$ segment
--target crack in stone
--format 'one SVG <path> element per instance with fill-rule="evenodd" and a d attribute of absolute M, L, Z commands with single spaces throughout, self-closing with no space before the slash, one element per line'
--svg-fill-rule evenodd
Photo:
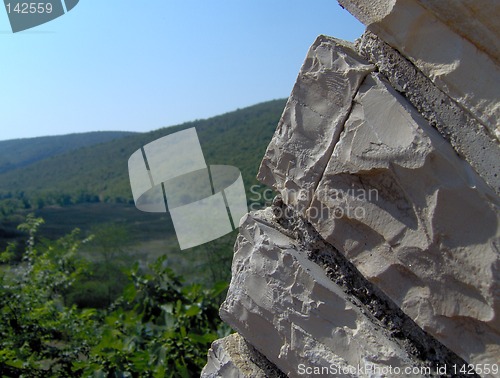
<path fill-rule="evenodd" d="M 359 91 L 366 78 L 371 72 L 366 72 L 362 79 L 359 83 L 356 89 L 353 93 L 351 97 L 351 102 L 350 106 L 347 111 L 339 129 L 338 136 L 332 142 L 328 148 L 325 156 L 327 156 L 325 166 L 324 166 L 320 175 L 317 180 L 314 184 L 311 194 L 308 199 L 309 201 L 305 209 L 305 214 L 309 208 L 310 208 L 316 193 L 319 185 L 324 176 L 328 166 L 328 163 L 332 157 L 336 145 L 337 145 L 341 138 L 342 133 L 344 132 L 346 123 L 350 115 L 355 103 L 355 98 Z"/>
<path fill-rule="evenodd" d="M 467 362 L 446 347 L 422 329 L 408 316 L 386 295 L 377 287 L 365 278 L 351 262 L 339 251 L 320 236 L 313 226 L 291 207 L 287 206 L 279 195 L 274 200 L 271 208 L 276 222 L 273 227 L 279 226 L 279 231 L 297 241 L 302 249 L 306 250 L 309 259 L 322 267 L 330 279 L 341 288 L 349 297 L 351 302 L 362 310 L 365 315 L 375 324 L 387 330 L 390 335 L 406 350 L 408 354 L 423 365 L 435 368 L 445 365 L 447 367 L 446 371 L 453 371 L 451 366 L 468 366 Z M 457 374 L 458 377 L 480 377 L 475 373 L 473 374 Z"/>

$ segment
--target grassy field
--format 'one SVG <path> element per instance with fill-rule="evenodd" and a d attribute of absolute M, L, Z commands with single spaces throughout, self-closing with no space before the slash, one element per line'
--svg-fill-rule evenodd
<path fill-rule="evenodd" d="M 137 210 L 134 205 L 111 203 L 90 203 L 62 207 L 52 206 L 34 212 L 35 216 L 43 218 L 45 222 L 38 232 L 42 238 L 53 240 L 60 238 L 78 228 L 83 239 L 94 235 L 94 241 L 83 246 L 82 254 L 98 263 L 107 253 L 119 265 L 127 269 L 137 262 L 143 268 L 161 256 L 166 255 L 169 263 L 174 270 L 189 282 L 211 282 L 229 279 L 233 245 L 237 234 L 237 230 L 219 239 L 204 245 L 181 251 L 175 233 L 169 213 L 147 213 Z M 25 236 L 16 231 L 15 227 L 29 212 L 25 211 L 2 223 L 2 228 L 10 230 L 10 234 L 2 238 L 3 248 L 10 242 L 17 242 L 19 251 L 23 248 Z M 102 240 L 106 240 L 107 246 L 102 245 Z"/>
<path fill-rule="evenodd" d="M 127 267 L 137 262 L 143 267 L 156 260 L 159 256 L 166 255 L 173 269 L 191 282 L 215 281 L 229 278 L 231 254 L 237 232 L 233 232 L 220 239 L 201 246 L 182 251 L 180 250 L 169 213 L 148 213 L 137 210 L 134 205 L 98 203 L 94 204 L 82 204 L 63 207 L 51 207 L 36 211 L 35 215 L 44 219 L 45 223 L 40 230 L 42 235 L 49 239 L 58 239 L 78 227 L 83 237 L 105 233 L 104 237 L 109 240 L 112 236 L 111 242 L 116 253 L 114 258 L 125 260 Z M 83 247 L 82 252 L 88 255 L 95 255 L 96 242 Z M 206 265 L 211 263 L 217 272 L 206 269 Z M 123 234 L 122 240 L 118 237 Z"/>
<path fill-rule="evenodd" d="M 174 235 L 173 226 L 170 217 L 168 213 L 148 213 L 140 211 L 133 205 L 114 203 L 86 203 L 62 207 L 60 206 L 53 206 L 34 211 L 35 215 L 44 219 L 45 223 L 42 227 L 43 236 L 53 239 L 60 237 L 66 234 L 76 228 L 80 228 L 85 236 L 89 235 L 93 230 L 97 230 L 101 226 L 112 224 L 129 228 L 130 236 L 133 241 L 142 241 L 153 239 L 168 238 L 169 235 Z"/>

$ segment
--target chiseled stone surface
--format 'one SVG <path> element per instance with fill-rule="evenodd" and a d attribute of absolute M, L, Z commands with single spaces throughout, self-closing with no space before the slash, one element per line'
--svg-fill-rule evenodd
<path fill-rule="evenodd" d="M 500 176 L 498 170 L 500 159 L 500 149 L 497 141 L 482 124 L 459 106 L 448 96 L 440 90 L 410 62 L 394 49 L 370 32 L 366 32 L 356 43 L 356 47 L 359 53 L 371 62 L 375 64 L 381 73 L 388 78 L 393 88 L 404 95 L 427 121 L 434 127 L 450 142 L 453 147 L 500 196 Z"/>
<path fill-rule="evenodd" d="M 493 135 L 500 138 L 500 105 L 498 99 L 498 89 L 500 85 L 500 69 L 496 60 L 472 43 L 468 31 L 471 27 L 464 28 L 460 35 L 454 31 L 460 28 L 460 22 L 469 25 L 473 22 L 467 20 L 475 19 L 480 25 L 483 20 L 478 20 L 473 7 L 468 7 L 465 1 L 454 0 L 452 8 L 467 10 L 452 16 L 445 16 L 444 7 L 450 15 L 454 12 L 448 5 L 432 6 L 433 1 L 401 0 L 339 0 L 340 4 L 366 25 L 368 29 L 399 51 L 412 62 L 443 91 L 469 111 L 488 128 Z M 500 15 L 500 7 L 491 5 L 488 20 L 496 23 Z M 484 31 L 490 39 L 499 39 L 498 28 L 491 29 L 486 27 Z"/>
<path fill-rule="evenodd" d="M 227 297 L 220 310 L 221 317 L 280 368 L 288 377 L 299 377 L 299 365 L 323 367 L 335 363 L 343 367 L 364 366 L 368 361 L 380 365 L 407 366 L 411 363 L 406 358 L 406 353 L 368 321 L 359 309 L 351 303 L 341 289 L 328 279 L 320 267 L 309 261 L 305 252 L 298 249 L 292 239 L 265 224 L 258 222 L 250 215 L 240 225 L 233 263 L 231 283 Z"/>
<path fill-rule="evenodd" d="M 208 361 L 201 374 L 201 378 L 217 378 L 221 377 L 228 378 L 285 378 L 286 376 L 280 371 L 260 353 L 243 338 L 239 334 L 235 333 L 224 338 L 214 341 L 208 352 Z"/>
<path fill-rule="evenodd" d="M 327 369 L 322 376 L 354 377 L 389 376 L 423 376 L 408 374 L 407 368 L 429 367 L 433 377 L 437 365 L 460 365 L 465 362 L 424 332 L 380 291 L 371 284 L 337 251 L 325 242 L 310 225 L 303 221 L 301 217 L 286 207 L 280 205 L 246 216 L 240 224 L 240 233 L 236 243 L 232 269 L 232 278 L 227 297 L 220 310 L 221 318 L 235 329 L 289 377 L 311 376 L 304 369 Z M 395 369 L 402 369 L 395 375 Z"/>
<path fill-rule="evenodd" d="M 352 105 L 352 100 L 359 86 L 367 74 L 374 70 L 374 66 L 360 58 L 349 43 L 320 35 L 310 49 L 307 55 L 276 131 L 263 160 L 258 176 L 259 180 L 267 184 L 274 184 L 281 188 L 290 188 L 292 193 L 299 188 L 312 192 L 324 170 L 328 160 Z M 296 199 L 303 208 L 309 204 Z"/>
<path fill-rule="evenodd" d="M 415 108 L 378 73 L 369 73 L 355 94 L 353 103 L 319 117 L 314 111 L 294 118 L 292 105 L 287 106 L 283 118 L 263 160 L 258 178 L 279 191 L 287 204 L 292 206 L 311 221 L 322 236 L 355 263 L 359 270 L 380 287 L 409 315 L 422 327 L 467 361 L 475 363 L 495 363 L 500 353 L 500 287 L 499 283 L 500 255 L 499 197 L 481 178 L 468 163 L 459 157 L 447 141 L 417 112 Z M 310 87 L 304 87 L 301 73 L 290 104 L 305 104 L 312 109 L 317 89 L 323 87 L 323 96 L 327 96 L 323 77 L 318 77 Z M 483 156 L 493 169 L 500 163 L 494 153 L 487 157 L 488 149 Z M 334 81 L 327 87 L 337 93 Z M 339 126 L 339 110 L 345 122 Z M 326 135 L 335 136 L 331 141 L 324 141 Z"/>
<path fill-rule="evenodd" d="M 467 361 L 475 363 L 496 363 L 500 354 L 500 287 L 499 283 L 500 253 L 499 201 L 497 196 L 470 167 L 466 162 L 460 159 L 449 145 L 380 74 L 371 74 L 362 85 L 354 100 L 355 104 L 320 182 L 310 207 L 306 212 L 320 234 L 348 257 L 368 279 L 374 282 L 422 327 Z"/>
<path fill-rule="evenodd" d="M 495 60 L 497 64 L 500 64 L 500 24 L 498 21 L 500 18 L 500 2 L 492 0 L 449 0 L 445 1 L 425 0 L 418 0 L 422 5 L 432 11 L 441 21 L 452 29 L 456 33 L 469 40 L 479 49 L 483 51 Z"/>

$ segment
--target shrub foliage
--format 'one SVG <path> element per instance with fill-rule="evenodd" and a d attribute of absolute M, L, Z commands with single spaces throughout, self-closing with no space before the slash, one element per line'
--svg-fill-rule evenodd
<path fill-rule="evenodd" d="M 136 265 L 126 273 L 128 281 L 121 296 L 108 309 L 83 308 L 76 305 L 68 298 L 75 284 L 87 274 L 90 264 L 78 254 L 79 247 L 89 239 L 80 240 L 78 230 L 54 242 L 38 242 L 35 234 L 43 221 L 30 215 L 20 229 L 30 234 L 20 263 L 12 263 L 13 246 L 9 246 L 0 256 L 0 357 L 0 377 L 184 377 L 199 376 L 201 368 L 206 363 L 206 353 L 212 341 L 229 333 L 229 329 L 221 323 L 217 313 L 221 296 L 227 288 L 227 283 L 219 283 L 208 289 L 198 284 L 183 284 L 183 280 L 168 265 L 165 257 L 160 257 L 145 273 Z"/>

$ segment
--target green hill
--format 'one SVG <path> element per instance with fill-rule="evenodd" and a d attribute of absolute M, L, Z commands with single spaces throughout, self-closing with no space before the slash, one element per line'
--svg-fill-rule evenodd
<path fill-rule="evenodd" d="M 61 136 L 51 136 L 0 141 L 0 174 L 30 165 L 47 158 L 63 154 L 84 147 L 91 146 L 112 141 L 135 133 L 118 131 L 116 132 L 93 132 L 63 135 Z"/>
<path fill-rule="evenodd" d="M 255 178 L 259 163 L 275 129 L 285 103 L 285 100 L 274 100 L 204 120 L 195 121 L 146 133 L 133 134 L 98 145 L 85 145 L 78 148 L 37 160 L 33 157 L 42 155 L 32 154 L 33 163 L 27 164 L 28 158 L 18 165 L 26 165 L 16 169 L 11 169 L 0 174 L 0 198 L 17 198 L 25 201 L 23 206 L 34 208 L 49 204 L 67 205 L 72 203 L 93 202 L 128 202 L 132 200 L 128 176 L 128 158 L 132 153 L 146 144 L 160 137 L 195 126 L 208 164 L 227 164 L 237 166 L 242 172 L 246 186 L 256 183 Z M 33 138 L 33 144 L 38 146 L 39 138 Z"/>
<path fill-rule="evenodd" d="M 105 143 L 86 146 L 42 159 L 23 167 L 0 173 L 0 251 L 10 241 L 23 238 L 16 230 L 17 224 L 21 222 L 26 214 L 33 212 L 47 221 L 40 232 L 41 236 L 52 239 L 62 236 L 77 227 L 86 235 L 113 224 L 128 230 L 129 238 L 127 243 L 149 260 L 161 254 L 168 253 L 177 265 L 185 264 L 187 271 L 191 269 L 192 261 L 186 261 L 179 250 L 172 223 L 168 214 L 143 213 L 134 207 L 128 176 L 128 159 L 133 152 L 150 142 L 166 135 L 192 127 L 196 128 L 207 164 L 222 164 L 236 166 L 242 171 L 248 202 L 255 202 L 255 192 L 249 192 L 253 185 L 258 184 L 255 177 L 264 152 L 274 133 L 285 104 L 285 100 L 273 100 L 204 120 L 199 120 L 146 133 L 131 134 Z M 196 256 L 206 255 L 206 250 L 219 249 L 225 259 L 230 258 L 235 233 L 202 247 L 196 247 L 189 255 Z M 260 191 L 266 189 L 259 184 Z"/>

